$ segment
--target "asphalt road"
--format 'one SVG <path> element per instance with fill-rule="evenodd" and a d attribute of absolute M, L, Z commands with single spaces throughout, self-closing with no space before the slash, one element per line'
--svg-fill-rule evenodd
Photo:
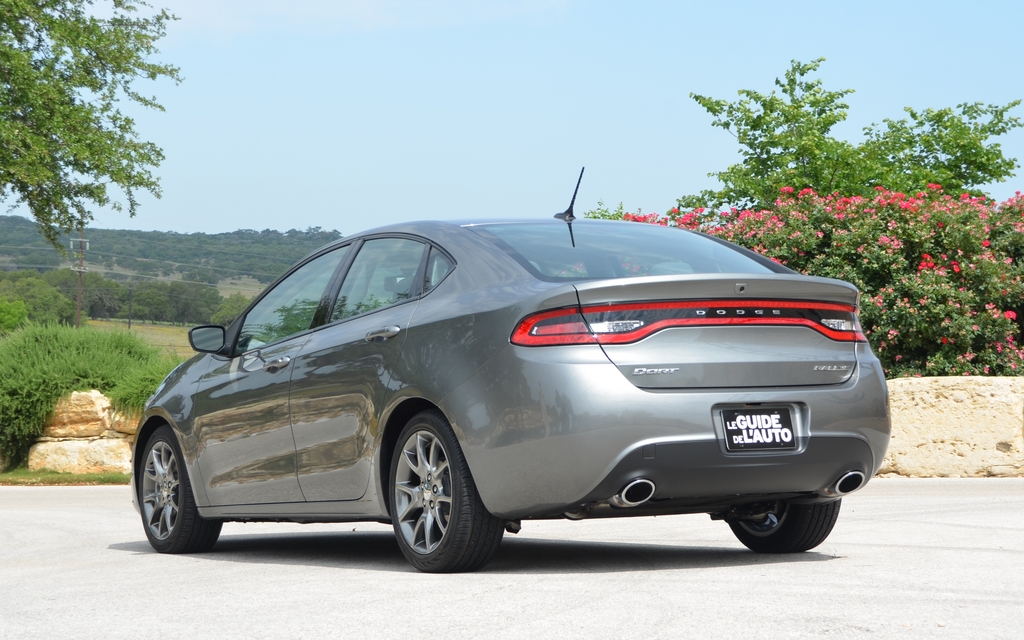
<path fill-rule="evenodd" d="M 439 639 L 493 637 L 526 640 L 580 638 L 845 637 L 1018 638 L 1024 635 L 1024 479 L 891 479 L 874 479 L 868 487 L 846 499 L 835 531 L 823 545 L 808 553 L 774 557 L 751 554 L 734 539 L 725 524 L 697 516 L 582 521 L 524 522 L 520 535 L 507 535 L 497 558 L 475 574 L 428 575 L 415 572 L 404 562 L 387 525 L 228 524 L 213 552 L 192 556 L 163 556 L 150 551 L 126 487 L 0 487 L 0 638 L 201 638 L 326 637 Z"/>

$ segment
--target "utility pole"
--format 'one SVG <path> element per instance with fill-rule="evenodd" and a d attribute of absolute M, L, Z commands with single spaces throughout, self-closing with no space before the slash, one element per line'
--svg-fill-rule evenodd
<path fill-rule="evenodd" d="M 130 332 L 132 320 L 132 311 L 133 289 L 133 284 L 129 282 L 129 299 L 128 304 L 129 302 L 128 319 L 128 329 Z"/>
<path fill-rule="evenodd" d="M 78 267 L 72 266 L 70 270 L 78 272 L 78 286 L 77 299 L 76 322 L 76 327 L 81 327 L 81 315 L 83 291 L 83 275 L 87 270 L 84 265 L 84 253 L 89 247 L 88 241 L 84 237 L 84 222 L 79 228 L 78 249 L 79 262 Z M 73 251 L 76 239 L 70 240 L 70 247 Z"/>

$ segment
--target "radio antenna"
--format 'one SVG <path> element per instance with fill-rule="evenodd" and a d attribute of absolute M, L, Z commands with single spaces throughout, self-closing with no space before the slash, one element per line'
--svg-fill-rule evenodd
<path fill-rule="evenodd" d="M 572 229 L 572 222 L 576 219 L 573 213 L 574 204 L 585 168 L 584 166 L 581 170 L 569 207 L 563 212 L 554 215 L 555 218 L 566 222 L 569 230 L 572 247 L 575 247 L 574 237 Z"/>

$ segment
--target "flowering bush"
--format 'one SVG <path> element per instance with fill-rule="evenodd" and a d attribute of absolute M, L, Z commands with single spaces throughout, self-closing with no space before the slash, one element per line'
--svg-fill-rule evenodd
<path fill-rule="evenodd" d="M 623 214 L 623 219 L 701 231 L 745 246 L 797 271 L 849 281 L 862 291 L 860 320 L 888 376 L 927 375 L 1015 375 L 1024 373 L 1024 351 L 1020 343 L 1024 304 L 1024 198 L 1020 194 L 999 205 L 988 198 L 946 194 L 939 185 L 931 184 L 925 191 L 910 195 L 878 188 L 874 197 L 819 196 L 812 190 L 783 187 L 772 209 L 714 212 L 698 209 L 683 212 L 675 208 L 666 214 Z"/>

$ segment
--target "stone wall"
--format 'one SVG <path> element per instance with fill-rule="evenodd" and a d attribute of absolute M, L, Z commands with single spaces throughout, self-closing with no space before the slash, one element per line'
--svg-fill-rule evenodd
<path fill-rule="evenodd" d="M 965 477 L 1024 476 L 1024 377 L 965 377 L 902 378 L 889 381 L 892 433 L 888 454 L 879 473 L 915 477 Z"/>
<path fill-rule="evenodd" d="M 130 473 L 131 450 L 138 421 L 113 411 L 110 402 L 101 392 L 94 390 L 87 392 L 74 392 L 59 402 L 50 420 L 44 428 L 43 435 L 30 449 L 28 460 L 29 470 L 48 469 L 71 473 L 98 473 L 111 472 Z"/>

